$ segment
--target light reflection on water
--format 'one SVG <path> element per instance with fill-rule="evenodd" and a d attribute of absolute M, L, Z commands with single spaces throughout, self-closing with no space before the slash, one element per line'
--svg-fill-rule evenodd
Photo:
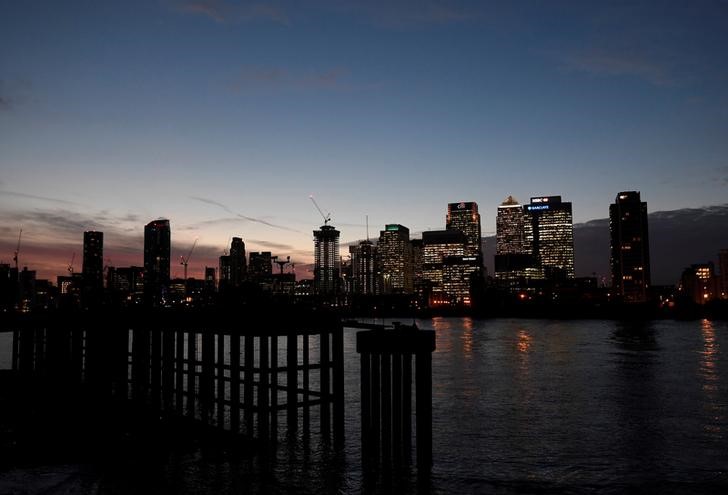
<path fill-rule="evenodd" d="M 722 350 L 728 348 L 728 322 L 684 322 L 660 321 L 638 324 L 603 321 L 490 320 L 437 318 L 417 321 L 419 328 L 436 330 L 436 350 L 433 356 L 433 468 L 430 489 L 437 493 L 609 492 L 692 493 L 728 493 L 728 438 L 728 358 Z M 359 357 L 355 351 L 355 329 L 345 330 L 346 405 L 346 445 L 340 454 L 316 437 L 317 409 L 313 407 L 311 443 L 304 442 L 299 434 L 289 439 L 282 433 L 273 464 L 273 477 L 263 473 L 252 463 L 181 453 L 161 468 L 163 480 L 173 480 L 177 491 L 208 493 L 249 491 L 253 492 L 360 493 L 365 483 L 361 473 L 359 398 Z M 416 493 L 417 487 L 405 480 L 395 492 Z M 111 484 L 109 492 L 128 493 L 123 486 Z M 364 492 L 382 487 L 366 485 Z"/>

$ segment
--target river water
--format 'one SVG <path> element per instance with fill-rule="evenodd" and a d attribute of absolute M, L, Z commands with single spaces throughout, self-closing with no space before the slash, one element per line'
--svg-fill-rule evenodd
<path fill-rule="evenodd" d="M 435 329 L 437 349 L 433 356 L 433 466 L 431 476 L 418 484 L 415 470 L 395 481 L 393 487 L 363 479 L 360 448 L 359 358 L 355 351 L 355 329 L 345 330 L 346 404 L 346 440 L 344 452 L 334 452 L 313 430 L 311 442 L 283 436 L 272 464 L 262 469 L 255 460 L 240 460 L 198 449 L 174 451 L 138 472 L 133 464 L 113 468 L 75 464 L 18 468 L 0 474 L 0 492 L 47 493 L 357 493 L 368 491 L 455 493 L 728 493 L 728 321 L 656 321 L 634 325 L 609 321 L 569 321 L 502 319 L 436 318 L 416 321 L 421 329 Z"/>

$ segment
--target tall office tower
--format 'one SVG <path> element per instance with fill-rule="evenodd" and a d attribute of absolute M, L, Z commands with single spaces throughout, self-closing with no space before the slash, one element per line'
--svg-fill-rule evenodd
<path fill-rule="evenodd" d="M 103 289 L 103 232 L 93 231 L 85 231 L 83 239 L 83 253 L 82 272 L 84 297 L 87 299 L 96 296 L 100 296 Z"/>
<path fill-rule="evenodd" d="M 640 192 L 634 191 L 621 192 L 616 196 L 615 203 L 610 205 L 609 212 L 609 219 L 611 240 L 610 244 L 611 252 L 610 260 L 612 276 L 612 285 L 617 295 L 624 303 L 639 303 L 647 301 L 647 290 L 650 285 L 650 267 L 647 204 L 641 201 Z"/>
<path fill-rule="evenodd" d="M 156 305 L 160 303 L 169 284 L 170 278 L 170 265 L 171 233 L 169 219 L 160 219 L 151 222 L 145 226 L 144 233 L 144 291 L 147 302 Z"/>
<path fill-rule="evenodd" d="M 526 218 L 523 207 L 512 196 L 508 196 L 497 209 L 496 226 L 496 254 L 494 258 L 495 277 L 501 286 L 505 287 L 514 292 L 527 289 L 530 285 L 529 280 L 542 278 L 542 270 L 538 269 L 527 246 L 525 236 L 525 224 Z"/>
<path fill-rule="evenodd" d="M 497 209 L 496 228 L 496 255 L 519 254 L 523 254 L 528 253 L 525 241 L 525 235 L 524 224 L 525 218 L 523 208 L 512 196 L 508 196 Z"/>
<path fill-rule="evenodd" d="M 324 224 L 320 229 L 313 232 L 314 238 L 314 290 L 316 294 L 323 295 L 335 295 L 338 291 L 340 272 L 340 265 L 339 242 L 340 232 L 332 226 Z"/>
<path fill-rule="evenodd" d="M 449 299 L 443 289 L 443 276 L 446 259 L 452 257 L 463 257 L 467 240 L 464 234 L 458 230 L 443 230 L 439 231 L 429 231 L 423 232 L 422 243 L 423 247 L 422 256 L 422 277 L 429 293 L 429 303 L 433 305 L 450 304 Z"/>
<path fill-rule="evenodd" d="M 272 277 L 272 265 L 273 261 L 271 252 L 251 252 L 249 256 L 249 267 L 248 272 L 251 278 L 256 281 L 260 281 L 264 279 Z"/>
<path fill-rule="evenodd" d="M 571 202 L 561 202 L 561 196 L 549 196 L 547 197 L 532 197 L 529 205 L 525 205 L 526 220 L 524 224 L 526 248 L 532 253 L 535 263 L 543 272 L 543 276 L 549 280 L 574 279 L 574 251 L 572 206 Z"/>
<path fill-rule="evenodd" d="M 231 244 L 229 257 L 230 259 L 230 281 L 233 287 L 240 287 L 245 279 L 247 270 L 246 263 L 246 258 L 245 245 L 241 238 L 233 236 Z"/>
<path fill-rule="evenodd" d="M 466 240 L 464 248 L 464 255 L 469 256 L 482 256 L 481 241 L 481 221 L 477 203 L 473 202 L 448 203 L 448 208 L 446 220 L 446 230 L 460 230 L 465 236 Z"/>
<path fill-rule="evenodd" d="M 386 224 L 385 230 L 381 231 L 377 247 L 378 251 L 379 269 L 383 293 L 413 293 L 413 279 L 410 241 L 408 228 L 398 224 Z"/>
<path fill-rule="evenodd" d="M 721 249 L 719 252 L 719 283 L 720 297 L 723 299 L 728 299 L 728 249 Z"/>
<path fill-rule="evenodd" d="M 349 248 L 352 265 L 353 291 L 355 294 L 372 295 L 377 293 L 377 269 L 376 265 L 377 253 L 377 247 L 370 240 L 365 240 Z"/>

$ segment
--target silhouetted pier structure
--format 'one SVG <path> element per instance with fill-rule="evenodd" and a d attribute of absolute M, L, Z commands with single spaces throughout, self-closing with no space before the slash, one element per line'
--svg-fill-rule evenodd
<path fill-rule="evenodd" d="M 186 418 L 224 432 L 242 435 L 264 445 L 277 442 L 280 420 L 285 421 L 288 432 L 295 432 L 301 427 L 305 436 L 310 432 L 311 407 L 318 407 L 321 436 L 341 443 L 344 433 L 343 328 L 339 319 L 329 315 L 249 318 L 238 315 L 193 314 L 160 312 L 131 315 L 105 315 L 97 314 L 66 316 L 15 317 L 3 322 L 4 330 L 13 330 L 12 368 L 19 377 L 33 377 L 65 387 L 81 386 L 98 400 L 128 400 L 164 417 Z"/>
<path fill-rule="evenodd" d="M 435 332 L 431 330 L 420 330 L 413 326 L 395 324 L 391 329 L 376 325 L 351 325 L 371 329 L 357 332 L 356 347 L 361 356 L 362 457 L 367 471 L 371 471 L 380 466 L 385 471 L 392 466 L 396 468 L 409 465 L 412 447 L 412 401 L 413 363 L 414 359 L 415 405 L 415 440 L 417 467 L 419 473 L 429 472 L 432 462 L 432 353 L 435 349 Z"/>

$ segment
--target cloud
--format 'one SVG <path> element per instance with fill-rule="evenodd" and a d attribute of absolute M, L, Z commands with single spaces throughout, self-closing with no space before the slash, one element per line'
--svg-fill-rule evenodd
<path fill-rule="evenodd" d="M 289 21 L 286 12 L 281 7 L 268 3 L 253 3 L 249 2 L 235 3 L 222 0 L 195 0 L 193 1 L 186 1 L 176 4 L 177 10 L 185 13 L 201 15 L 208 17 L 219 23 L 233 23 L 257 21 L 267 21 L 282 24 L 288 24 Z"/>
<path fill-rule="evenodd" d="M 211 199 L 194 196 L 190 196 L 191 199 L 221 208 L 228 213 L 235 215 L 238 218 L 251 222 L 258 223 L 274 228 L 294 232 L 303 233 L 298 230 L 275 224 L 263 219 L 252 217 L 235 212 L 226 205 Z"/>
<path fill-rule="evenodd" d="M 600 50 L 594 50 L 564 57 L 563 61 L 566 67 L 573 70 L 599 76 L 630 76 L 642 79 L 653 85 L 663 87 L 671 87 L 680 85 L 680 80 L 665 64 L 641 54 L 624 52 Z"/>
<path fill-rule="evenodd" d="M 356 89 L 360 87 L 346 81 L 350 71 L 340 67 L 324 70 L 314 70 L 303 72 L 293 72 L 284 68 L 270 67 L 244 67 L 238 73 L 231 85 L 231 89 L 235 91 L 252 88 L 306 89 Z M 360 86 L 364 89 L 368 86 Z"/>
<path fill-rule="evenodd" d="M 246 239 L 246 242 L 252 244 L 280 251 L 284 251 L 287 253 L 295 251 L 292 245 L 287 244 L 277 243 L 263 240 L 251 239 Z"/>
<path fill-rule="evenodd" d="M 34 195 L 30 194 L 11 191 L 0 190 L 0 196 L 4 195 L 8 196 L 21 198 L 38 200 L 50 202 L 65 205 L 80 205 L 74 202 L 50 197 Z"/>

